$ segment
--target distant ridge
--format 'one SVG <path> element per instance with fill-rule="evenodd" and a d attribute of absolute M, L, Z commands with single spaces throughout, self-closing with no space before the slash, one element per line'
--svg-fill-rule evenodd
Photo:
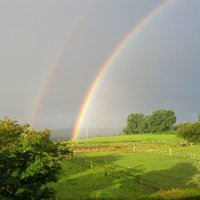
<path fill-rule="evenodd" d="M 71 133 L 72 129 L 73 128 L 69 128 L 67 129 L 55 129 L 51 130 L 51 136 L 50 134 L 51 139 L 55 140 L 60 139 L 68 139 L 69 141 Z"/>
<path fill-rule="evenodd" d="M 120 128 L 102 127 L 89 127 L 87 128 L 83 128 L 80 130 L 80 134 L 78 139 L 88 138 L 95 137 L 111 136 L 118 135 L 121 133 L 121 129 Z M 65 129 L 55 129 L 51 130 L 51 139 L 55 140 L 60 139 L 70 139 L 71 134 L 73 130 L 73 128 L 69 128 Z"/>

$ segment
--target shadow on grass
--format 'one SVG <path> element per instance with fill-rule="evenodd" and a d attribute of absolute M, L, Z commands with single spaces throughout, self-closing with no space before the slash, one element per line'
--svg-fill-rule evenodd
<path fill-rule="evenodd" d="M 180 188 L 184 188 L 182 189 L 189 188 L 196 188 L 199 186 L 198 185 L 193 179 L 194 175 L 198 173 L 199 173 L 198 169 L 193 165 L 189 163 L 179 163 L 173 167 L 165 170 L 156 171 L 152 171 L 143 175 L 142 179 L 149 181 L 152 185 L 159 186 L 157 187 L 161 189 Z"/>
<path fill-rule="evenodd" d="M 111 164 L 116 161 L 121 159 L 123 156 L 118 155 L 114 154 L 111 153 L 110 155 L 110 153 L 106 155 L 101 155 L 95 156 L 97 155 L 93 156 L 84 156 L 85 159 L 93 161 L 95 163 L 102 165 L 107 164 Z"/>
<path fill-rule="evenodd" d="M 198 191 L 199 189 L 199 184 L 194 180 L 194 176 L 198 174 L 199 170 L 193 165 L 189 163 L 180 163 L 168 169 L 153 171 L 141 175 L 142 183 L 138 182 L 138 188 L 141 192 L 139 196 L 135 199 L 150 199 L 150 196 L 155 193 L 160 191 L 165 192 L 165 191 L 169 192 L 172 189 L 177 189 L 177 193 L 181 190 L 186 190 L 190 191 L 194 190 Z M 135 186 L 135 182 L 130 180 L 131 181 L 127 181 L 125 179 L 122 183 L 122 188 L 121 186 L 122 191 L 128 187 L 130 189 L 134 187 Z M 178 198 L 180 197 L 167 198 L 165 198 L 169 200 L 172 199 L 180 199 L 178 200 L 185 199 L 191 199 L 187 192 L 188 197 Z M 127 197 L 127 199 L 131 199 L 131 197 Z M 199 200 L 200 198 L 200 192 L 199 194 Z M 177 195 L 175 194 L 171 194 L 175 196 Z"/>
<path fill-rule="evenodd" d="M 116 178 L 112 176 L 105 176 L 103 170 L 92 171 L 85 169 L 79 168 L 78 170 L 76 164 L 73 163 L 65 169 L 69 171 L 65 174 L 66 178 L 56 184 L 57 196 L 57 200 L 63 200 L 70 199 L 68 200 L 91 199 L 149 199 L 150 195 L 162 189 L 164 191 L 168 189 L 174 188 L 189 189 L 198 189 L 198 185 L 194 182 L 192 180 L 195 174 L 199 173 L 197 168 L 191 164 L 187 163 L 180 163 L 171 168 L 165 170 L 153 171 L 146 173 L 142 173 L 141 177 L 147 184 L 158 186 L 157 190 L 145 185 L 141 185 L 134 180 L 130 179 L 124 179 Z"/>

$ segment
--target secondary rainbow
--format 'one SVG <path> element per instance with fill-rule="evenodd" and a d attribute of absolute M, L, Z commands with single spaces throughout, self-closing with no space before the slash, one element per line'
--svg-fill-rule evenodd
<path fill-rule="evenodd" d="M 105 61 L 93 82 L 92 83 L 89 89 L 81 106 L 80 111 L 76 120 L 75 125 L 73 131 L 71 135 L 71 141 L 73 141 L 77 139 L 78 135 L 80 129 L 89 105 L 94 94 L 103 76 L 108 69 L 113 63 L 120 54 L 124 48 L 125 48 L 129 41 L 131 41 L 139 30 L 141 30 L 144 25 L 148 22 L 155 16 L 163 10 L 171 1 L 172 0 L 166 0 L 157 6 L 146 15 L 136 24 L 133 27 L 130 31 L 120 42 L 114 49 Z"/>
<path fill-rule="evenodd" d="M 79 30 L 81 26 L 82 21 L 83 21 L 89 12 L 90 9 L 94 6 L 96 1 L 92 0 L 91 0 L 88 5 L 84 8 L 78 16 L 75 22 L 72 26 L 70 30 L 70 31 L 67 32 L 63 42 L 60 48 L 58 48 L 56 55 L 47 68 L 47 71 L 45 75 L 41 84 L 41 86 L 38 91 L 36 96 L 31 114 L 30 120 L 30 124 L 33 126 L 35 125 L 38 115 L 40 112 L 45 98 L 48 92 L 50 84 L 52 81 L 55 75 L 57 70 L 59 67 L 65 52 L 65 50 L 68 46 L 70 42 L 71 42 L 73 38 Z"/>

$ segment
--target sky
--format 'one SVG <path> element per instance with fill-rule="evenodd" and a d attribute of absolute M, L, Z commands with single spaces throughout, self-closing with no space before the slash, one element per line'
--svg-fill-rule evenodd
<path fill-rule="evenodd" d="M 145 16 L 149 14 L 156 6 L 162 4 L 163 0 L 47 0 L 0 0 L 0 72 L 0 118 L 8 117 L 21 123 L 27 122 L 31 123 L 35 107 L 40 96 L 40 104 L 34 114 L 35 120 L 32 126 L 36 128 L 46 128 L 55 129 L 73 127 L 87 92 L 105 61 L 115 48 L 135 25 Z M 194 0 L 173 0 L 146 23 L 128 43 L 102 77 L 84 116 L 82 127 L 106 127 L 121 128 L 125 126 L 128 113 L 141 113 L 148 114 L 158 109 L 171 109 L 177 114 L 177 122 L 186 121 L 195 121 L 200 111 L 200 94 L 198 90 L 200 78 L 200 22 L 200 1 Z M 54 69 L 42 96 L 41 89 L 52 65 Z"/>

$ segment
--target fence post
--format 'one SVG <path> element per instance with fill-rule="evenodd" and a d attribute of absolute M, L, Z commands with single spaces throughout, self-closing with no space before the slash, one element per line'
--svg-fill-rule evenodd
<path fill-rule="evenodd" d="M 107 165 L 107 159 L 105 159 L 105 165 Z"/>
<path fill-rule="evenodd" d="M 104 175 L 107 176 L 108 175 L 107 166 L 105 164 L 104 169 Z"/>
<path fill-rule="evenodd" d="M 73 150 L 71 150 L 71 157 L 73 160 Z"/>
<path fill-rule="evenodd" d="M 172 153 L 172 150 L 170 146 L 169 150 L 169 154 L 171 157 Z"/>
<path fill-rule="evenodd" d="M 97 163 L 96 165 L 97 171 L 99 167 Z"/>
<path fill-rule="evenodd" d="M 140 178 L 140 188 L 142 193 L 142 188 L 143 190 L 142 185 L 142 178 Z"/>
<path fill-rule="evenodd" d="M 92 171 L 93 167 L 93 163 L 94 162 L 90 161 L 90 168 Z"/>

